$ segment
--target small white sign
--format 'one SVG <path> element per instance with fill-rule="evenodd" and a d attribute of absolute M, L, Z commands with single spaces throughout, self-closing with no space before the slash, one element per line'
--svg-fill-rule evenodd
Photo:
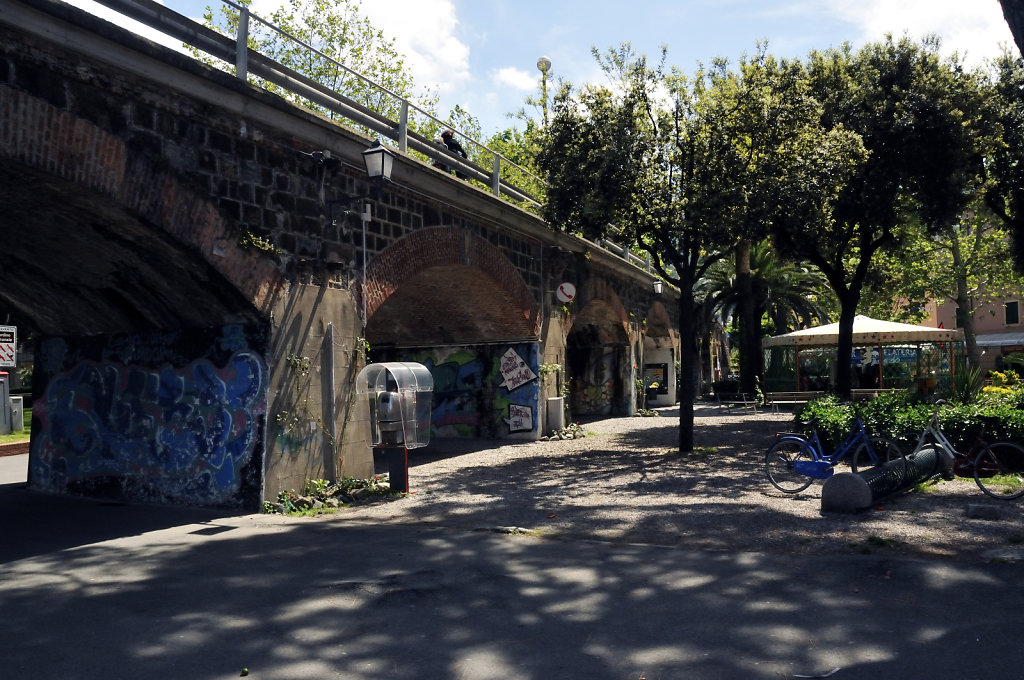
<path fill-rule="evenodd" d="M 11 326 L 0 326 L 0 367 L 16 367 L 17 338 L 17 327 Z"/>
<path fill-rule="evenodd" d="M 575 285 L 569 282 L 563 282 L 558 287 L 556 291 L 556 296 L 558 300 L 564 303 L 571 302 L 575 297 L 577 292 Z"/>
<path fill-rule="evenodd" d="M 528 431 L 533 429 L 533 411 L 529 406 L 514 404 L 509 404 L 509 417 L 504 420 L 508 425 L 511 432 Z"/>

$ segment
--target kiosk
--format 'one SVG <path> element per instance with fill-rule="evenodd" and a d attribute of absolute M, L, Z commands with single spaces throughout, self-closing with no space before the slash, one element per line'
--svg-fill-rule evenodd
<path fill-rule="evenodd" d="M 387 458 L 391 489 L 408 492 L 408 450 L 425 446 L 429 443 L 433 380 L 427 368 L 421 364 L 409 362 L 388 362 L 368 364 L 357 376 L 356 391 L 360 397 L 368 399 L 369 429 L 369 446 L 381 450 Z"/>

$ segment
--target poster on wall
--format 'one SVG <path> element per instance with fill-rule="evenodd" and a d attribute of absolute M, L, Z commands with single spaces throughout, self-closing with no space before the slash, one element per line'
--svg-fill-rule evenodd
<path fill-rule="evenodd" d="M 668 363 L 659 363 L 657 364 L 645 364 L 644 369 L 644 383 L 645 389 L 650 389 L 655 384 L 659 394 L 668 394 L 668 388 L 667 376 L 668 372 Z"/>
<path fill-rule="evenodd" d="M 528 406 L 517 404 L 509 404 L 508 411 L 510 416 L 504 420 L 508 425 L 511 432 L 531 431 L 533 428 L 533 410 Z"/>
<path fill-rule="evenodd" d="M 537 375 L 522 358 L 514 348 L 509 348 L 502 356 L 500 362 L 500 370 L 503 380 L 499 387 L 504 387 L 510 392 L 533 380 L 537 379 Z"/>
<path fill-rule="evenodd" d="M 499 437 L 513 435 L 520 438 L 538 430 L 540 387 L 537 370 L 539 351 L 537 343 L 520 343 L 511 345 L 469 346 L 438 348 L 388 356 L 387 360 L 415 361 L 427 367 L 434 380 L 431 436 L 435 438 L 456 437 Z"/>

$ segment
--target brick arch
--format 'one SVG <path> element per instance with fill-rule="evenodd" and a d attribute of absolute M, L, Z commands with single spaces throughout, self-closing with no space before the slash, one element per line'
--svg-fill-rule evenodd
<path fill-rule="evenodd" d="M 109 197 L 113 203 L 155 225 L 202 254 L 206 262 L 233 284 L 257 309 L 268 312 L 275 296 L 286 284 L 275 264 L 266 256 L 240 248 L 215 204 L 132 150 L 128 143 L 96 125 L 20 90 L 0 84 L 0 118 L 9 122 L 0 138 L 0 157 L 11 159 Z M 217 253 L 217 259 L 210 259 L 210 253 Z"/>
<path fill-rule="evenodd" d="M 646 317 L 647 324 L 646 335 L 650 337 L 671 337 L 673 330 L 668 312 L 663 303 L 659 301 L 655 301 L 651 306 Z"/>
<path fill-rule="evenodd" d="M 627 331 L 629 324 L 629 315 L 619 296 L 612 286 L 604 279 L 592 277 L 583 284 L 574 304 L 576 308 L 575 312 L 570 318 L 566 331 L 570 332 L 576 323 L 582 323 L 616 327 L 621 329 L 624 335 Z"/>
<path fill-rule="evenodd" d="M 367 265 L 365 289 L 367 320 L 407 281 L 428 268 L 460 266 L 470 267 L 486 275 L 505 291 L 516 315 L 521 315 L 535 334 L 539 333 L 541 321 L 538 304 L 518 271 L 498 248 L 479 236 L 456 227 L 429 227 L 414 232 L 390 245 Z"/>

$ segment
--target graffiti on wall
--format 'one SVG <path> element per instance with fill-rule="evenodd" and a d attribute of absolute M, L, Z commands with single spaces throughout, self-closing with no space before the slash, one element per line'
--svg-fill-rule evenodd
<path fill-rule="evenodd" d="M 144 343 L 125 349 L 124 337 L 107 342 L 101 359 L 82 358 L 73 344 L 61 338 L 46 341 L 40 354 L 48 373 L 41 398 L 35 399 L 30 480 L 32 486 L 52 492 L 121 497 L 133 500 L 221 506 L 243 506 L 258 503 L 267 399 L 268 371 L 262 355 L 228 340 L 227 331 L 218 338 L 219 347 L 181 366 L 166 362 L 156 366 L 112 360 L 112 356 L 167 358 L 172 345 L 176 354 L 182 347 L 178 337 L 165 342 L 149 337 L 157 349 L 140 350 Z"/>
<path fill-rule="evenodd" d="M 408 354 L 404 353 L 386 359 L 418 362 L 427 367 L 434 381 L 432 418 L 432 437 L 496 437 L 513 433 L 532 432 L 537 426 L 535 416 L 540 395 L 537 373 L 539 349 L 535 342 L 511 345 L 437 348 Z"/>
<path fill-rule="evenodd" d="M 615 348 L 608 347 L 599 352 L 595 351 L 588 359 L 584 374 L 578 377 L 578 382 L 573 391 L 574 401 L 573 405 L 575 413 L 590 415 L 607 415 L 611 413 L 614 397 L 617 366 Z"/>

